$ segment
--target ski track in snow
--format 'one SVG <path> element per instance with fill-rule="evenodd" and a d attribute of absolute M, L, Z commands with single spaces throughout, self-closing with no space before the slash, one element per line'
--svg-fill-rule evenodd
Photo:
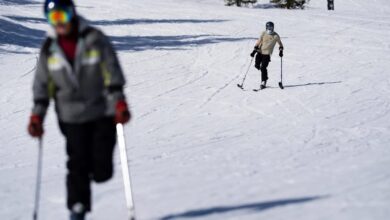
<path fill-rule="evenodd" d="M 113 39 L 128 80 L 126 92 L 134 114 L 134 121 L 126 127 L 126 134 L 137 215 L 140 220 L 173 220 L 184 219 L 229 220 L 290 219 L 313 220 L 387 220 L 390 213 L 390 81 L 388 75 L 390 55 L 390 3 L 386 0 L 352 0 L 335 2 L 336 11 L 326 11 L 326 1 L 312 1 L 307 10 L 291 10 L 225 7 L 221 1 L 207 0 L 124 0 L 100 1 L 84 0 L 78 10 L 101 28 Z M 0 1 L 0 89 L 2 93 L 0 100 L 0 219 L 22 220 L 30 218 L 32 213 L 37 150 L 37 143 L 26 135 L 26 126 L 31 107 L 31 86 L 41 40 L 47 27 L 41 14 L 41 5 L 33 0 Z M 65 156 L 64 141 L 59 132 L 54 111 L 52 106 L 45 122 L 43 186 L 42 190 L 41 219 L 68 219 L 65 207 Z M 270 88 L 256 93 L 251 90 L 259 87 L 260 73 L 251 67 L 243 91 L 237 88 L 250 61 L 249 54 L 265 23 L 270 20 L 274 21 L 285 45 L 284 70 L 285 91 L 278 88 L 280 73 L 280 59 L 275 53 L 269 66 Z M 125 219 L 126 211 L 119 159 L 116 151 L 115 165 L 117 173 L 109 183 L 93 186 L 94 212 L 88 216 L 88 220 Z M 259 5 L 270 1 L 260 0 Z"/>

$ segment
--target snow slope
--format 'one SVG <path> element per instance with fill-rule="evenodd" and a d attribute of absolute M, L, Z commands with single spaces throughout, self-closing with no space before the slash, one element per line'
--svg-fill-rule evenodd
<path fill-rule="evenodd" d="M 238 220 L 280 219 L 323 220 L 387 220 L 390 215 L 390 64 L 390 2 L 386 0 L 350 0 L 336 1 L 336 11 L 326 11 L 326 1 L 312 0 L 309 9 L 292 11 L 267 8 L 264 0 L 254 8 L 230 8 L 215 0 L 120 0 L 102 1 L 84 0 L 79 2 L 79 10 L 109 35 L 116 46 L 129 82 L 126 91 L 134 112 L 134 121 L 126 129 L 136 208 L 139 219 L 168 220 L 179 219 Z M 25 130 L 31 106 L 31 84 L 39 47 L 47 27 L 43 19 L 41 5 L 33 0 L 0 0 L 0 204 L 0 219 L 29 219 L 32 212 L 37 150 L 35 141 L 28 137 Z M 57 128 L 55 115 L 52 108 L 46 121 L 45 150 L 41 219 L 68 219 L 65 207 L 65 159 L 64 142 Z M 236 87 L 249 63 L 249 55 L 256 39 L 268 19 L 274 21 L 285 45 L 285 90 L 278 89 L 280 60 L 275 53 L 270 64 L 270 89 L 255 93 L 250 90 L 259 86 L 260 74 L 252 67 L 244 92 Z M 125 219 L 126 211 L 118 157 L 116 160 L 117 172 L 113 181 L 106 184 L 94 186 L 94 212 L 89 216 L 89 220 Z"/>

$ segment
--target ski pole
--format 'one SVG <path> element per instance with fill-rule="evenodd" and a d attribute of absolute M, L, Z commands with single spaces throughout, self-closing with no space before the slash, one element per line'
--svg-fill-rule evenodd
<path fill-rule="evenodd" d="M 279 87 L 282 89 L 284 89 L 283 82 L 283 59 L 281 56 L 281 81 L 279 83 Z"/>
<path fill-rule="evenodd" d="M 125 191 L 126 202 L 128 211 L 129 217 L 130 220 L 135 220 L 135 212 L 133 196 L 132 195 L 131 180 L 128 163 L 128 159 L 126 150 L 126 146 L 124 132 L 123 124 L 118 123 L 116 126 L 118 142 L 120 152 L 120 156 L 122 169 L 122 174 L 124 183 Z"/>
<path fill-rule="evenodd" d="M 243 89 L 243 86 L 246 79 L 248 73 L 252 64 L 254 57 L 252 57 L 252 58 L 249 65 L 247 70 L 245 74 L 241 84 L 237 84 L 238 87 L 242 89 Z"/>
<path fill-rule="evenodd" d="M 39 138 L 38 143 L 38 155 L 37 172 L 36 181 L 35 196 L 34 209 L 33 216 L 33 220 L 37 220 L 38 218 L 39 207 L 40 197 L 41 180 L 42 174 L 42 165 L 43 155 L 42 138 Z"/>

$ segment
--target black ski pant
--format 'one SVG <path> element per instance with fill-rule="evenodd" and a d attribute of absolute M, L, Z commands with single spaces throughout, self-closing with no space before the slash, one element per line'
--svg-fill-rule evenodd
<path fill-rule="evenodd" d="M 264 55 L 260 53 L 257 53 L 255 63 L 255 68 L 259 70 L 261 70 L 261 81 L 267 81 L 268 79 L 268 73 L 267 68 L 271 60 L 270 57 L 270 55 Z"/>
<path fill-rule="evenodd" d="M 66 139 L 66 149 L 68 157 L 67 164 L 68 171 L 66 180 L 67 190 L 67 205 L 70 211 L 75 204 L 82 204 L 87 212 L 91 210 L 91 181 L 94 181 L 98 183 L 107 181 L 113 176 L 113 152 L 116 142 L 116 129 L 113 118 L 103 118 L 91 122 L 79 124 L 59 123 L 61 131 Z"/>

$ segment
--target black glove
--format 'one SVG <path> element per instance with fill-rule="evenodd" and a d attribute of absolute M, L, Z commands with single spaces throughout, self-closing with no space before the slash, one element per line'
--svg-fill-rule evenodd
<path fill-rule="evenodd" d="M 253 52 L 249 55 L 252 57 L 254 57 L 256 54 L 259 48 L 258 46 L 255 46 Z"/>
<path fill-rule="evenodd" d="M 283 47 L 280 47 L 279 50 L 279 56 L 282 57 L 283 57 Z"/>
<path fill-rule="evenodd" d="M 254 51 L 249 55 L 252 57 L 254 57 L 256 55 L 257 51 L 256 50 L 252 50 Z"/>

